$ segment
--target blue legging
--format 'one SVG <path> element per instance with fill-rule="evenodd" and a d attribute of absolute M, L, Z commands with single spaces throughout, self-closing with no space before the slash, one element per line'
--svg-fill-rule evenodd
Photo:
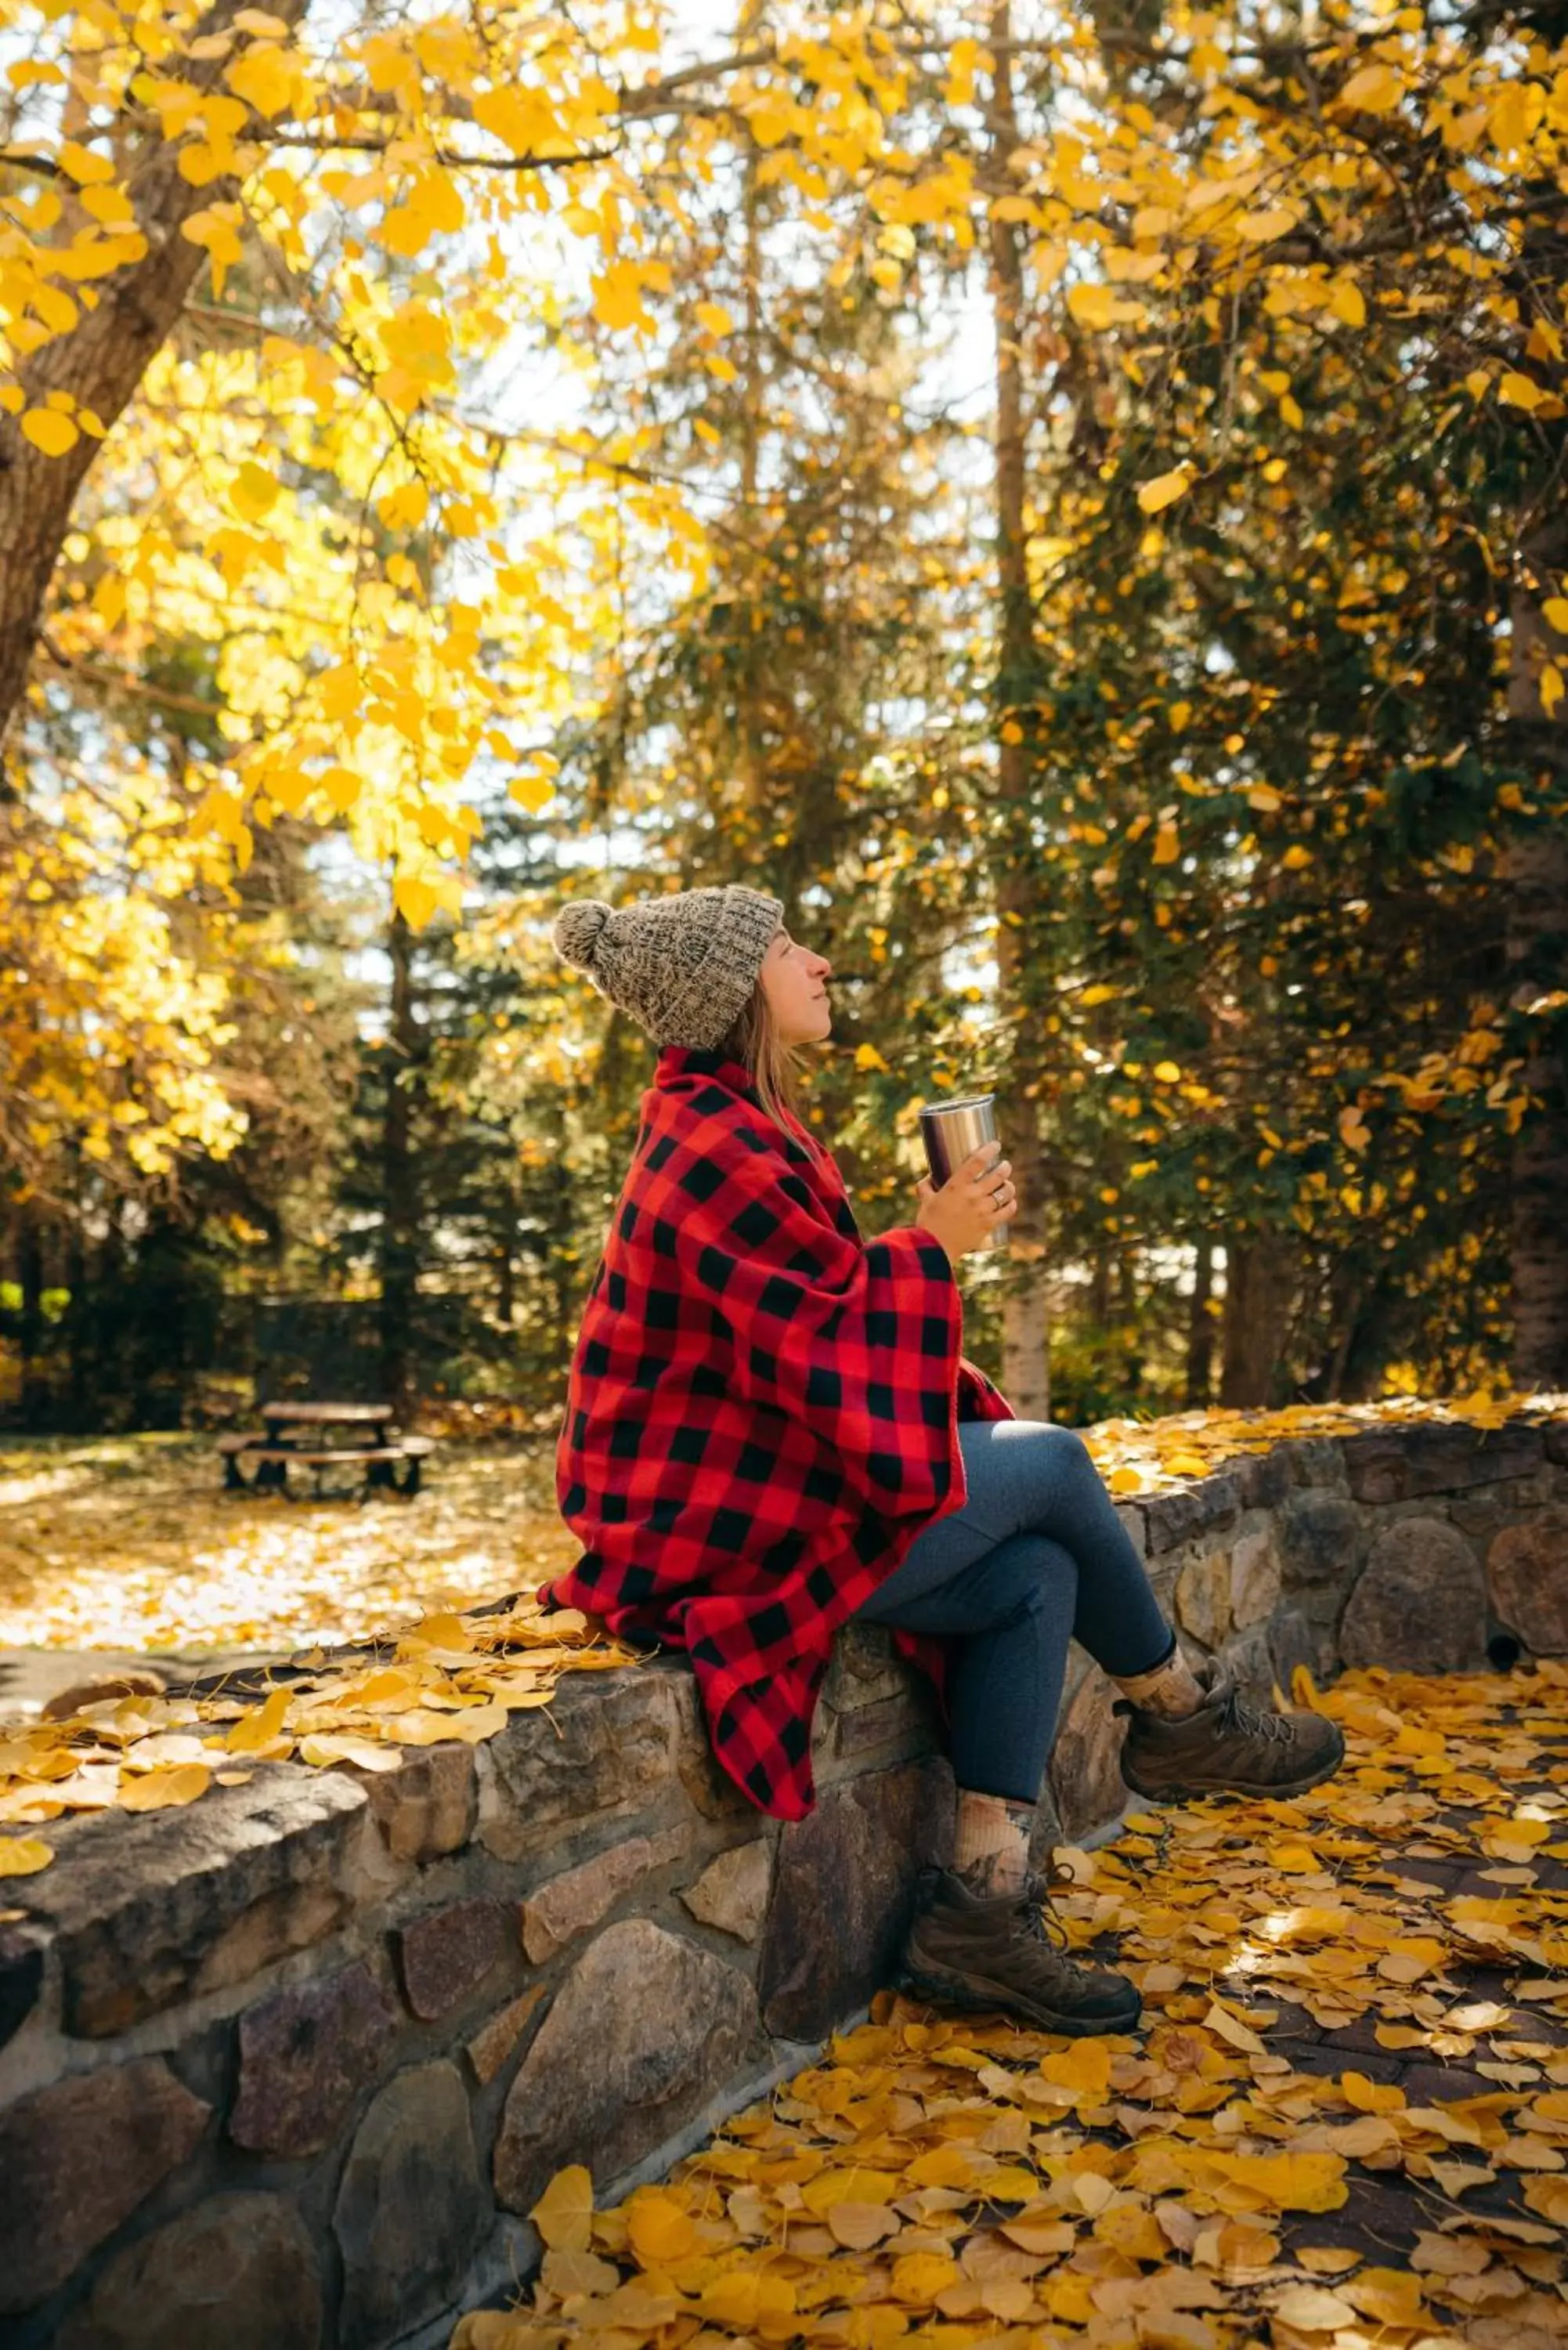
<path fill-rule="evenodd" d="M 959 1431 L 969 1486 L 964 1506 L 928 1526 L 859 1615 L 865 1620 L 945 1638 L 950 1648 L 947 1696 L 953 1768 L 960 1786 L 1031 1804 L 1038 1797 L 1054 1731 L 1071 1635 L 1113 1677 L 1146 1672 L 1170 1653 L 1175 1638 L 1084 1440 L 1075 1430 L 1047 1422 L 965 1422 Z"/>

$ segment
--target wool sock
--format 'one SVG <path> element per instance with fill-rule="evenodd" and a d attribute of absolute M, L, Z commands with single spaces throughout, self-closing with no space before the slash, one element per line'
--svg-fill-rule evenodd
<path fill-rule="evenodd" d="M 1164 1719 L 1185 1719 L 1197 1711 L 1206 1703 L 1208 1694 L 1196 1679 L 1178 1643 L 1174 1643 L 1170 1653 L 1163 1661 L 1140 1674 L 1115 1678 L 1117 1688 L 1142 1711 Z"/>
<path fill-rule="evenodd" d="M 1027 1880 L 1030 1841 L 1035 1816 L 1034 1805 L 963 1788 L 958 1789 L 953 1869 L 972 1891 L 984 1897 L 1019 1891 Z"/>

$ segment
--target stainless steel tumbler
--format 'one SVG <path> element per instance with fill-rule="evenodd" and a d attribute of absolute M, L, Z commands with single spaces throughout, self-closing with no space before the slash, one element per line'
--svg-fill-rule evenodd
<path fill-rule="evenodd" d="M 919 1116 L 930 1178 L 940 1189 L 968 1157 L 985 1142 L 997 1139 L 993 1094 L 989 1094 L 923 1107 Z M 1011 1221 L 995 1225 L 984 1247 L 1006 1247 L 1011 1231 Z"/>

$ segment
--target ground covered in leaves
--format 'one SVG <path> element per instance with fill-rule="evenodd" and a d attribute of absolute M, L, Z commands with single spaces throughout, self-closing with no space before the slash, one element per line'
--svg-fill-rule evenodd
<path fill-rule="evenodd" d="M 597 2212 L 586 2169 L 559 2173 L 533 2215 L 546 2249 L 540 2277 L 515 2312 L 473 2312 L 457 2325 L 452 2350 L 732 2350 L 737 2344 L 820 2344 L 878 2350 L 909 2335 L 940 2350 L 1081 2342 L 1100 2350 L 1208 2350 L 1268 2341 L 1278 2350 L 1408 2350 L 1460 2340 L 1482 2350 L 1544 2350 L 1568 2334 L 1563 2231 L 1568 2211 L 1568 1667 L 1552 1663 L 1508 1677 L 1350 1676 L 1315 1701 L 1346 1726 L 1350 1760 L 1335 1783 L 1292 1803 L 1218 1801 L 1132 1818 L 1116 1842 L 1072 1862 L 1076 1884 L 1060 1905 L 1075 1945 L 1116 1950 L 1145 1992 L 1139 2034 L 1075 2042 L 882 1998 L 869 2022 L 834 2040 L 823 2061 L 734 2120 L 663 2182 Z"/>
<path fill-rule="evenodd" d="M 211 1438 L 175 1435 L 102 1439 L 0 1439 L 0 1648 L 188 1653 L 286 1648 L 303 1641 L 343 1642 L 394 1633 L 426 1613 L 461 1609 L 547 1578 L 575 1563 L 580 1547 L 559 1519 L 555 1497 L 553 1442 L 440 1442 L 420 1496 L 371 1502 L 225 1493 Z M 1544 1419 L 1563 1399 L 1521 1396 L 1429 1401 L 1398 1398 L 1370 1404 L 1185 1413 L 1147 1421 L 1113 1419 L 1083 1432 L 1111 1492 L 1127 1498 L 1169 1490 L 1287 1438 L 1340 1435 L 1419 1419 L 1496 1428 L 1512 1415 Z"/>
<path fill-rule="evenodd" d="M 551 1444 L 440 1444 L 425 1491 L 410 1502 L 225 1494 L 211 1438 L 140 1436 L 101 1440 L 0 1440 L 0 1647 L 181 1653 L 287 1648 L 306 1638 L 333 1642 L 368 1638 L 434 1611 L 470 1607 L 566 1568 L 580 1551 L 556 1513 Z"/>

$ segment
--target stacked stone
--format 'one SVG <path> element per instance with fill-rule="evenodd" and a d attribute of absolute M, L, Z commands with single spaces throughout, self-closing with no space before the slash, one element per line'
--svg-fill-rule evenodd
<path fill-rule="evenodd" d="M 877 1634 L 843 1643 L 822 1709 L 818 1813 L 784 1843 L 712 1765 L 687 1670 L 675 1661 L 563 1679 L 550 1711 L 524 1712 L 478 1751 L 456 1742 L 410 1753 L 389 1774 L 273 1764 L 183 1810 L 52 1823 L 56 1862 L 15 1887 L 19 1915 L 0 1929 L 0 2333 L 10 2350 L 356 2350 L 444 2338 L 456 2310 L 526 2272 L 536 2251 L 524 2216 L 562 2163 L 587 2159 L 601 2183 L 659 2164 L 722 2104 L 759 2089 L 871 1996 L 902 1930 L 915 1866 L 939 1855 L 951 1794 L 930 1707 Z"/>
<path fill-rule="evenodd" d="M 273 1764 L 183 1810 L 52 1823 L 53 1866 L 8 1886 L 0 1945 L 0 2336 L 22 2350 L 379 2350 L 443 2342 L 455 2310 L 504 2293 L 537 2254 L 524 2214 L 558 2166 L 586 2161 L 603 2197 L 654 2172 L 866 2004 L 898 1942 L 919 1862 L 942 1857 L 951 1792 L 930 1700 L 877 1633 L 841 1641 L 818 1723 L 818 1811 L 783 1833 L 749 1808 L 711 1762 L 688 1674 L 677 1660 L 563 1679 L 550 1711 L 521 1713 L 488 1745 L 431 1747 L 382 1775 Z M 1253 1687 L 1352 1662 L 1440 1670 L 1482 1667 L 1500 1634 L 1534 1655 L 1568 1653 L 1568 1419 L 1490 1431 L 1431 1424 L 1291 1443 L 1121 1513 L 1192 1648 L 1225 1657 Z M 1077 1657 L 1052 1775 L 1066 1831 L 1082 1837 L 1120 1814 L 1119 1736 L 1102 1677 Z"/>

